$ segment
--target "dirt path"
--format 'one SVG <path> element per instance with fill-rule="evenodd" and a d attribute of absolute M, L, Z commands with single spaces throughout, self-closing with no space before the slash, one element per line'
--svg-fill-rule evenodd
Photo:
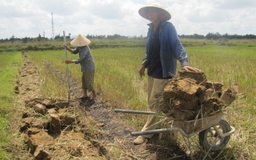
<path fill-rule="evenodd" d="M 122 115 L 114 112 L 112 108 L 108 107 L 97 99 L 94 104 L 85 103 L 73 97 L 77 96 L 77 90 L 79 87 L 76 82 L 72 81 L 70 90 L 72 98 L 69 103 L 65 100 L 52 99 L 51 97 L 40 97 L 39 91 L 40 81 L 37 66 L 30 62 L 27 56 L 23 52 L 23 58 L 24 64 L 17 79 L 16 94 L 17 92 L 16 102 L 13 110 L 15 117 L 11 124 L 11 130 L 14 135 L 13 141 L 13 145 L 8 147 L 9 151 L 14 153 L 16 159 L 52 159 L 56 160 L 73 159 L 87 159 L 91 160 L 96 159 L 117 159 L 113 156 L 113 148 L 118 148 L 120 155 L 118 159 L 148 159 L 152 160 L 163 159 L 186 159 L 185 154 L 176 146 L 167 146 L 170 144 L 161 142 L 158 138 L 153 138 L 151 142 L 138 146 L 132 144 L 133 137 L 129 133 L 134 130 L 133 127 L 126 125 L 122 120 Z M 49 63 L 46 67 L 57 73 Z M 93 125 L 94 128 L 87 127 Z M 60 74 L 60 78 L 64 76 Z"/>

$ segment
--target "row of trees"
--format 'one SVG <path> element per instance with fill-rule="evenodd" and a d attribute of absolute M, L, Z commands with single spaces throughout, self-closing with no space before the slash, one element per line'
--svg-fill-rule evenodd
<path fill-rule="evenodd" d="M 197 34 L 189 35 L 180 35 L 181 38 L 201 39 L 215 39 L 213 40 L 220 39 L 256 39 L 256 35 L 251 34 L 243 35 L 236 35 L 238 34 L 230 35 L 226 33 L 227 34 L 222 35 L 217 32 L 218 33 L 208 33 L 206 36 Z M 25 43 L 35 41 L 41 42 L 40 41 L 59 40 L 63 40 L 63 36 L 59 35 L 56 35 L 54 39 L 50 38 L 42 37 L 39 33 L 38 37 L 32 38 L 31 37 L 17 38 L 14 36 L 8 39 L 9 38 L 4 39 L 0 39 L 0 42 L 13 42 L 17 41 Z M 136 36 L 130 37 L 124 36 L 117 34 L 113 34 L 115 35 L 87 35 L 86 37 L 90 39 L 118 39 L 123 38 L 121 39 L 128 38 L 142 39 L 146 37 L 143 37 L 142 35 L 138 37 Z M 67 37 L 66 35 L 66 39 L 70 39 L 70 35 L 71 35 L 70 33 Z"/>
<path fill-rule="evenodd" d="M 13 35 L 11 38 L 1 39 L 0 38 L 0 42 L 21 42 L 25 43 L 29 42 L 33 42 L 37 41 L 38 42 L 42 41 L 57 40 L 63 41 L 63 36 L 62 36 L 59 34 L 54 37 L 54 39 L 50 38 L 43 37 L 39 34 L 37 37 L 33 38 L 30 37 L 18 38 Z M 86 35 L 87 38 L 92 39 L 118 39 L 122 38 L 123 39 L 127 39 L 131 37 L 124 36 L 117 34 L 113 34 L 115 35 Z M 70 34 L 66 36 L 67 41 L 68 40 L 71 39 L 71 34 Z M 141 35 L 140 37 L 137 37 L 135 36 L 131 38 L 145 38 Z"/>
<path fill-rule="evenodd" d="M 183 35 L 179 36 L 182 38 L 186 38 L 201 39 L 205 39 L 203 38 L 210 39 L 216 39 L 214 40 L 219 39 L 256 39 L 256 35 L 250 34 L 245 35 L 241 35 L 233 34 L 235 35 L 230 35 L 226 33 L 227 34 L 221 35 L 221 34 L 217 32 L 218 33 L 208 33 L 206 36 L 197 34 L 191 35 Z"/>

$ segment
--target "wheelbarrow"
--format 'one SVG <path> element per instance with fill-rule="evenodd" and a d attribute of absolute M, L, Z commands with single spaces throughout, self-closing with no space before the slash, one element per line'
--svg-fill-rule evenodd
<path fill-rule="evenodd" d="M 156 134 L 168 132 L 178 132 L 188 139 L 198 133 L 199 143 L 202 147 L 208 151 L 218 151 L 225 147 L 226 145 L 229 141 L 231 134 L 235 133 L 235 128 L 231 126 L 230 125 L 227 120 L 223 119 L 223 112 L 221 111 L 217 113 L 211 116 L 204 117 L 199 119 L 186 121 L 178 120 L 174 119 L 171 127 L 170 128 L 166 128 L 150 130 L 145 131 L 131 132 L 131 135 L 134 136 L 144 135 L 151 134 Z M 155 112 L 147 111 L 129 110 L 119 109 L 115 109 L 115 112 L 129 113 L 134 114 L 156 114 Z M 189 149 L 191 151 L 190 146 Z"/>

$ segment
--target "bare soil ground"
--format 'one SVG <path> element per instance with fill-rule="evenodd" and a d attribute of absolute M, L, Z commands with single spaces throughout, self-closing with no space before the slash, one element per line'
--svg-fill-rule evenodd
<path fill-rule="evenodd" d="M 152 160 L 175 159 L 189 159 L 180 147 L 175 143 L 164 141 L 155 135 L 147 144 L 137 145 L 133 145 L 132 141 L 135 137 L 130 136 L 130 132 L 136 130 L 131 126 L 129 126 L 122 121 L 123 115 L 115 113 L 113 109 L 102 101 L 104 98 L 99 97 L 94 103 L 87 102 L 74 98 L 79 96 L 77 90 L 81 87 L 76 82 L 72 81 L 70 90 L 71 94 L 71 98 L 69 102 L 62 99 L 54 99 L 51 97 L 40 97 L 39 88 L 40 84 L 39 73 L 36 65 L 29 61 L 24 52 L 23 55 L 24 66 L 17 77 L 17 87 L 14 89 L 17 94 L 15 103 L 13 109 L 14 118 L 10 125 L 10 134 L 13 134 L 12 145 L 5 148 L 14 154 L 14 159 L 31 159 L 45 160 L 52 159 L 56 160 L 73 159 L 85 160 L 104 159 L 129 159 L 134 160 L 145 159 Z M 114 157 L 114 150 L 117 150 L 119 155 Z M 51 67 L 49 65 L 45 67 Z"/>

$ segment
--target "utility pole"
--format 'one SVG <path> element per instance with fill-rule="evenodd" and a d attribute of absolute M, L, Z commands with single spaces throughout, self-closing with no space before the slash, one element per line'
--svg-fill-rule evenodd
<path fill-rule="evenodd" d="M 54 41 L 54 29 L 53 16 L 53 12 L 51 13 L 52 17 L 52 38 Z"/>

